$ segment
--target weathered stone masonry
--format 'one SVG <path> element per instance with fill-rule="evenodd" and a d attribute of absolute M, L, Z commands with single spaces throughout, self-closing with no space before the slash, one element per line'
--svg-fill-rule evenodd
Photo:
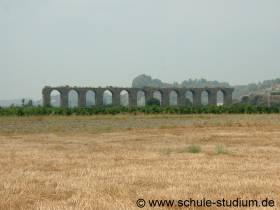
<path fill-rule="evenodd" d="M 61 97 L 60 104 L 61 107 L 69 107 L 68 101 L 69 93 L 72 90 L 76 91 L 78 95 L 78 107 L 86 107 L 86 95 L 88 91 L 93 91 L 95 94 L 95 105 L 99 106 L 103 105 L 103 95 L 105 91 L 109 90 L 112 94 L 112 105 L 119 106 L 120 104 L 120 94 L 123 90 L 127 91 L 129 98 L 129 106 L 137 106 L 137 94 L 139 91 L 143 91 L 145 95 L 145 100 L 146 104 L 149 99 L 153 98 L 153 93 L 157 91 L 161 92 L 161 105 L 166 106 L 170 105 L 170 93 L 174 90 L 177 94 L 177 106 L 184 106 L 186 103 L 186 99 L 185 95 L 187 91 L 191 92 L 193 96 L 193 106 L 197 106 L 201 105 L 201 93 L 205 90 L 208 94 L 208 103 L 211 105 L 217 105 L 217 95 L 218 91 L 222 91 L 224 98 L 224 105 L 228 105 L 232 103 L 232 96 L 233 88 L 155 88 L 151 87 L 139 88 L 131 88 L 109 87 L 104 88 L 98 87 L 99 88 L 81 87 L 71 87 L 67 86 L 61 87 L 53 87 L 47 86 L 42 90 L 43 98 L 43 106 L 51 106 L 51 92 L 55 90 L 59 92 Z"/>

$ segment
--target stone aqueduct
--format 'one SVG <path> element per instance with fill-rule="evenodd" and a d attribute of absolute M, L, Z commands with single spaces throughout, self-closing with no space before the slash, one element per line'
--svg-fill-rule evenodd
<path fill-rule="evenodd" d="M 149 99 L 154 98 L 154 92 L 159 92 L 161 95 L 161 106 L 170 106 L 170 93 L 175 91 L 177 96 L 177 105 L 182 106 L 186 105 L 186 94 L 188 91 L 192 93 L 192 100 L 193 106 L 197 106 L 201 105 L 201 95 L 205 90 L 208 94 L 208 105 L 217 105 L 217 94 L 220 90 L 223 94 L 223 105 L 230 105 L 232 102 L 232 96 L 233 88 L 223 88 L 225 87 L 217 88 L 158 88 L 152 87 L 136 88 L 132 88 L 108 87 L 104 88 L 100 87 L 96 88 L 86 87 L 71 87 L 67 86 L 59 87 L 53 87 L 47 86 L 42 90 L 43 98 L 43 106 L 51 106 L 51 92 L 55 90 L 60 93 L 60 107 L 69 107 L 69 93 L 73 90 L 77 92 L 78 98 L 78 107 L 86 107 L 86 96 L 88 91 L 93 91 L 95 96 L 95 105 L 100 106 L 104 105 L 103 100 L 103 95 L 106 91 L 110 91 L 112 95 L 112 105 L 117 106 L 121 105 L 121 92 L 125 90 L 128 94 L 128 98 L 129 106 L 138 106 L 137 101 L 137 96 L 139 91 L 143 92 L 145 96 L 145 104 Z"/>

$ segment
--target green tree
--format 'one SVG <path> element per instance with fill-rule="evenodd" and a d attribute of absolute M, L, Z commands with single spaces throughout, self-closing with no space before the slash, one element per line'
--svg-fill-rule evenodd
<path fill-rule="evenodd" d="M 147 105 L 150 106 L 160 106 L 160 101 L 158 99 L 154 98 L 151 98 L 153 99 L 149 99 L 147 102 Z"/>

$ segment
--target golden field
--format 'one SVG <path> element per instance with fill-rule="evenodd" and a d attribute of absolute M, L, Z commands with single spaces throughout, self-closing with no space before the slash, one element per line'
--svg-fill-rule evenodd
<path fill-rule="evenodd" d="M 236 199 L 236 198 L 261 200 L 267 198 L 274 199 L 276 207 L 270 208 L 232 208 L 236 209 L 280 209 L 280 115 L 134 115 L 119 115 L 115 116 L 94 116 L 82 117 L 78 116 L 60 117 L 56 116 L 36 117 L 0 117 L 0 210 L 20 209 L 29 210 L 66 210 L 70 209 L 125 210 L 139 209 L 136 205 L 136 200 L 140 198 L 149 199 L 203 199 Z M 177 208 L 172 209 L 233 209 L 216 207 L 206 208 Z M 190 144 L 201 149 L 198 153 L 191 153 Z M 157 207 L 150 208 L 146 205 L 143 209 L 165 209 Z M 216 148 L 222 149 L 219 153 Z"/>

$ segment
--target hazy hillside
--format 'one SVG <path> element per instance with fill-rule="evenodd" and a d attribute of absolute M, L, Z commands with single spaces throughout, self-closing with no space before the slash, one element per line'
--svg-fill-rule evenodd
<path fill-rule="evenodd" d="M 216 81 L 209 81 L 205 79 L 191 79 L 185 80 L 181 83 L 175 82 L 171 84 L 172 83 L 165 83 L 158 79 L 154 79 L 150 76 L 146 75 L 139 75 L 134 79 L 132 83 L 132 87 L 143 87 L 147 86 L 158 87 L 232 87 L 235 89 L 233 94 L 233 98 L 237 100 L 240 100 L 242 96 L 246 95 L 255 94 L 262 94 L 266 92 L 271 90 L 273 85 L 280 85 L 280 78 L 275 79 L 271 80 L 266 80 L 262 82 L 256 83 L 252 83 L 247 85 L 243 85 L 231 86 L 229 83 Z"/>
<path fill-rule="evenodd" d="M 218 87 L 216 86 L 230 87 L 230 85 L 228 83 L 215 81 L 208 81 L 205 79 L 197 79 L 191 80 L 193 79 L 185 80 L 180 83 L 176 82 L 172 83 L 165 83 L 158 79 L 152 79 L 152 77 L 147 75 L 143 75 L 145 74 L 141 75 L 140 75 L 135 78 L 132 83 L 132 87 L 143 87 L 147 86 L 154 87 Z"/>

